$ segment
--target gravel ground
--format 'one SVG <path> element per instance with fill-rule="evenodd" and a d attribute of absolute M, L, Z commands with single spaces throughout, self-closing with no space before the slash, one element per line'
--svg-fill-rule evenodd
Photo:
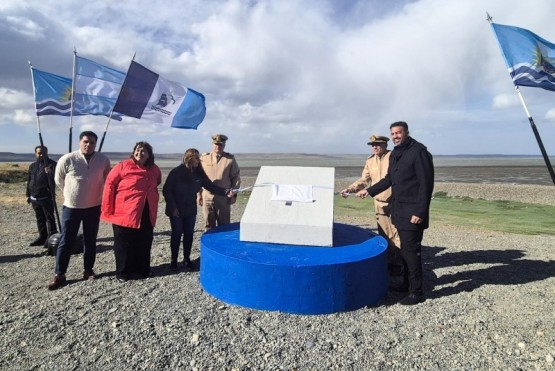
<path fill-rule="evenodd" d="M 458 227 L 434 225 L 425 234 L 423 255 L 427 301 L 414 307 L 405 307 L 397 304 L 403 296 L 391 293 L 380 306 L 327 315 L 305 316 L 255 310 L 228 305 L 202 291 L 197 272 L 169 273 L 169 224 L 160 203 L 152 255 L 153 277 L 122 283 L 115 279 L 111 225 L 101 224 L 96 270 L 101 277 L 94 281 L 81 281 L 82 257 L 73 255 L 68 273 L 69 285 L 52 293 L 45 288 L 54 268 L 53 257 L 43 255 L 43 249 L 28 247 L 28 243 L 36 237 L 32 209 L 23 201 L 23 184 L 0 184 L 0 262 L 2 283 L 0 290 L 0 369 L 5 370 L 176 370 L 379 370 L 383 369 L 432 370 L 553 370 L 555 366 L 555 288 L 555 236 L 528 236 L 463 229 Z M 443 183 L 435 189 L 456 196 L 518 200 L 555 205 L 553 187 Z M 335 220 L 375 228 L 371 216 L 366 220 Z M 192 257 L 197 258 L 201 227 L 199 219 Z M 233 207 L 232 219 L 239 222 L 242 208 Z M 338 181 L 337 191 L 344 186 Z"/>

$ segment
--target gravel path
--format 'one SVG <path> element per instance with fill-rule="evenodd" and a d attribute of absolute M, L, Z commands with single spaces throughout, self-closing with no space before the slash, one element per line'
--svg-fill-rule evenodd
<path fill-rule="evenodd" d="M 122 283 L 115 279 L 111 226 L 101 223 L 96 269 L 101 277 L 94 282 L 81 281 L 82 256 L 73 256 L 68 273 L 69 285 L 52 293 L 45 288 L 54 268 L 54 258 L 42 255 L 43 249 L 26 246 L 35 236 L 34 219 L 31 208 L 24 202 L 22 184 L 0 184 L 0 274 L 3 284 L 0 288 L 0 370 L 177 370 L 371 370 L 408 369 L 437 370 L 553 370 L 555 353 L 555 236 L 526 236 L 434 225 L 425 234 L 423 255 L 427 301 L 414 307 L 405 307 L 398 304 L 402 296 L 391 293 L 380 306 L 330 315 L 304 316 L 255 310 L 227 305 L 202 291 L 197 272 L 169 273 L 169 224 L 160 204 L 160 222 L 156 229 L 152 256 L 153 278 Z M 522 191 L 551 206 L 554 198 L 552 187 L 528 186 L 438 184 L 435 189 L 456 196 L 523 200 Z M 198 258 L 199 221 L 192 256 Z M 233 207 L 232 219 L 239 222 L 242 209 Z M 371 217 L 355 223 L 375 227 Z"/>

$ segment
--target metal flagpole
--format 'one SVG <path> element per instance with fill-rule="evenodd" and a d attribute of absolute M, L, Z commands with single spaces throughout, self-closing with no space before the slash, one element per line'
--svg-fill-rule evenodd
<path fill-rule="evenodd" d="M 52 200 L 54 208 L 58 228 L 61 232 L 61 224 L 58 210 L 55 195 L 55 186 L 54 181 L 50 172 L 46 172 L 50 191 L 50 196 Z M 41 148 L 43 154 L 43 162 L 46 170 L 47 164 L 48 166 L 47 159 L 47 151 L 45 150 L 40 126 L 40 119 L 37 113 L 37 125 L 39 140 Z M 30 67 L 32 79 L 33 92 L 33 96 L 35 96 L 35 85 L 33 73 L 33 67 L 30 61 L 28 61 Z M 36 99 L 35 101 L 35 110 L 36 108 Z"/>
<path fill-rule="evenodd" d="M 113 107 L 112 107 L 108 121 L 103 134 L 101 140 L 99 147 L 98 152 L 101 152 L 102 148 L 106 135 L 110 122 L 112 118 L 113 112 Z M 135 52 L 132 58 L 132 62 L 134 60 L 136 53 L 137 52 Z M 123 86 L 125 83 L 125 79 L 123 84 L 121 88 L 120 89 L 120 93 Z M 119 93 L 118 96 L 119 98 Z M 116 101 L 117 103 L 117 100 Z"/>
<path fill-rule="evenodd" d="M 518 85 L 515 84 L 515 88 L 530 123 L 533 132 L 537 142 L 539 146 L 545 163 L 547 167 L 553 183 L 555 186 L 555 173 L 551 164 L 548 156 L 536 126 L 532 117 L 528 109 L 521 93 Z M 487 12 L 487 20 L 490 24 L 495 35 L 502 53 L 505 59 L 504 53 L 492 23 L 493 18 Z"/>
<path fill-rule="evenodd" d="M 113 113 L 113 107 L 110 113 L 110 117 L 109 115 L 108 121 L 103 134 L 101 140 L 99 147 L 98 152 L 101 152 L 102 148 L 105 138 Z"/>
<path fill-rule="evenodd" d="M 73 151 L 72 150 L 72 125 L 74 106 L 74 99 L 75 85 L 76 63 L 76 50 L 74 46 L 73 70 L 72 79 L 71 100 L 70 99 L 71 108 L 70 113 L 69 134 L 69 152 Z"/>
<path fill-rule="evenodd" d="M 549 172 L 554 185 L 555 185 L 555 173 L 551 164 L 548 156 L 536 126 L 532 117 L 529 112 L 525 102 L 518 86 L 514 86 L 525 111 L 529 121 L 535 137 Z"/>

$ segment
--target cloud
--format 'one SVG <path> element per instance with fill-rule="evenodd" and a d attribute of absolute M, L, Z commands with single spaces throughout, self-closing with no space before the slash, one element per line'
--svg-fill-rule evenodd
<path fill-rule="evenodd" d="M 366 142 L 369 135 L 376 133 L 387 134 L 389 123 L 402 119 L 408 121 L 413 135 L 436 153 L 510 153 L 517 150 L 502 136 L 513 137 L 511 122 L 525 120 L 495 39 L 485 19 L 488 10 L 496 22 L 528 28 L 549 40 L 555 41 L 555 28 L 550 16 L 555 10 L 555 3 L 538 0 L 525 2 L 500 0 L 452 2 L 434 0 L 374 2 L 360 1 L 187 0 L 161 6 L 145 0 L 131 0 L 123 2 L 83 2 L 68 0 L 63 7 L 53 1 L 23 1 L 0 5 L 0 49 L 9 51 L 0 61 L 0 98 L 7 103 L 0 105 L 0 117 L 6 129 L 8 122 L 27 127 L 33 107 L 28 59 L 39 69 L 71 77 L 73 47 L 81 55 L 121 70 L 126 70 L 134 53 L 136 61 L 169 79 L 181 82 L 203 93 L 207 100 L 207 118 L 197 131 L 181 131 L 130 119 L 111 124 L 105 145 L 108 150 L 119 150 L 121 144 L 147 138 L 161 152 L 183 152 L 185 144 L 203 150 L 214 132 L 223 132 L 230 136 L 229 149 L 235 152 L 278 152 L 351 153 L 368 152 Z M 535 88 L 535 92 L 525 91 L 528 104 L 537 116 L 552 119 L 554 106 L 549 92 Z M 80 129 L 86 127 L 102 132 L 107 122 L 103 117 L 78 117 L 74 123 Z M 62 132 L 68 126 L 65 118 L 50 117 L 48 130 Z M 65 149 L 67 141 L 61 138 L 49 147 Z M 550 126 L 543 136 L 555 137 L 554 129 Z M 21 151 L 30 146 L 21 138 Z M 472 142 L 478 135 L 485 143 Z"/>

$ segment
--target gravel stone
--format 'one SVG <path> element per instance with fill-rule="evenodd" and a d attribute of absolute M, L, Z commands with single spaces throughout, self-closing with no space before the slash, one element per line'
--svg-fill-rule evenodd
<path fill-rule="evenodd" d="M 306 316 L 250 309 L 224 303 L 203 291 L 198 272 L 170 272 L 169 223 L 163 212 L 165 204 L 159 204 L 159 222 L 155 229 L 152 256 L 152 278 L 122 283 L 115 279 L 112 226 L 101 222 L 96 269 L 98 280 L 82 281 L 82 255 L 72 255 L 67 275 L 68 285 L 56 291 L 47 291 L 47 283 L 53 277 L 54 258 L 43 254 L 43 248 L 27 246 L 36 237 L 34 215 L 24 198 L 24 184 L 0 184 L 0 302 L 0 370 L 316 370 L 553 370 L 555 350 L 555 235 L 528 236 L 433 224 L 425 233 L 423 253 L 426 301 L 414 307 L 400 306 L 401 294 L 390 293 L 380 305 L 343 313 Z M 456 196 L 490 199 L 504 199 L 555 205 L 553 187 L 541 186 L 440 183 L 434 189 Z M 198 259 L 203 218 L 199 215 L 191 258 Z M 336 220 L 376 229 L 370 210 L 367 218 Z M 237 204 L 232 209 L 232 221 L 239 221 L 243 211 Z M 255 179 L 246 179 L 243 186 L 248 186 Z M 337 181 L 336 191 L 346 182 Z"/>

